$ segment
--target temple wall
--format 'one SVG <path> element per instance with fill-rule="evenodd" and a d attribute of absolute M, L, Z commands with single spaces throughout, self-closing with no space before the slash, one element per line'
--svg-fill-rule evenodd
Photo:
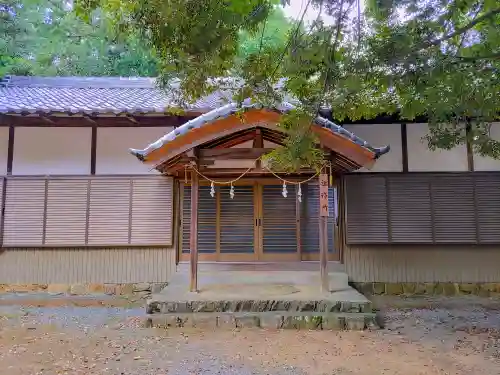
<path fill-rule="evenodd" d="M 91 133 L 91 128 L 49 127 L 16 127 L 15 131 L 12 175 L 81 175 L 90 173 Z M 2 128 L 3 131 L 8 130 L 8 128 Z"/>
<path fill-rule="evenodd" d="M 391 149 L 389 153 L 380 157 L 372 169 L 368 170 L 364 168 L 359 171 L 362 172 L 401 172 L 403 167 L 402 160 L 402 149 L 401 126 L 400 124 L 357 124 L 355 125 L 346 125 L 345 128 L 361 138 L 365 140 L 375 147 L 390 145 Z"/>
<path fill-rule="evenodd" d="M 494 159 L 490 157 L 484 157 L 478 154 L 475 154 L 473 159 L 474 161 L 474 169 L 477 171 L 500 171 L 500 159 Z M 500 142 L 500 123 L 492 123 L 491 130 L 490 136 L 494 139 Z"/>
<path fill-rule="evenodd" d="M 129 148 L 141 149 L 153 142 L 172 130 L 172 127 L 131 127 L 125 128 L 97 128 L 96 174 L 158 174 L 156 170 L 150 171 L 152 166 L 144 164 L 138 160 L 128 152 Z"/>
<path fill-rule="evenodd" d="M 390 282 L 394 283 L 411 282 L 455 282 L 462 283 L 495 282 L 500 283 L 500 246 L 491 246 L 453 245 L 448 246 L 428 245 L 382 245 L 378 246 L 362 245 L 353 245 L 345 247 L 344 256 L 346 270 L 351 280 L 357 282 Z"/>
<path fill-rule="evenodd" d="M 407 124 L 408 144 L 408 168 L 410 172 L 459 172 L 468 170 L 467 155 L 466 145 L 460 145 L 450 150 L 430 150 L 425 140 L 421 139 L 428 133 L 428 124 Z"/>
<path fill-rule="evenodd" d="M 8 248 L 0 250 L 0 284 L 65 284 L 69 285 L 81 283 L 118 284 L 148 282 L 167 282 L 175 271 L 175 263 L 176 251 L 174 247 L 164 248 L 83 248 L 72 247 L 68 248 Z"/>

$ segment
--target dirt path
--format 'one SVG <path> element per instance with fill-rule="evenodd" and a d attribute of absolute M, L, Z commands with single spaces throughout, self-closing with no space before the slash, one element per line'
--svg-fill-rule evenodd
<path fill-rule="evenodd" d="M 486 304 L 472 304 L 468 301 L 458 302 L 454 306 L 440 307 L 438 303 L 430 308 L 406 307 L 395 309 L 386 307 L 387 321 L 386 329 L 371 332 L 283 331 L 250 330 L 232 331 L 217 330 L 211 332 L 186 329 L 160 330 L 140 328 L 142 309 L 132 308 L 66 307 L 62 306 L 27 308 L 0 306 L 0 353 L 0 374 L 11 375 L 32 374 L 75 374 L 152 375 L 169 374 L 190 375 L 194 374 L 217 375 L 265 375 L 323 375 L 379 375 L 456 375 L 468 374 L 496 375 L 500 374 L 500 312 L 486 300 Z"/>

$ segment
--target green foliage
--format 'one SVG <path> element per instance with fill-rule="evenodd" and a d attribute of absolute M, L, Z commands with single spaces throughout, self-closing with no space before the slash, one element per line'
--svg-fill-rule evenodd
<path fill-rule="evenodd" d="M 76 2 L 78 14 L 89 14 L 93 8 L 101 8 L 109 24 L 121 36 L 139 32 L 141 37 L 151 42 L 160 59 L 160 82 L 174 94 L 178 91 L 177 85 L 172 86 L 173 81 L 180 82 L 180 90 L 182 94 L 177 97 L 177 101 L 186 100 L 191 101 L 208 94 L 219 88 L 221 84 L 228 84 L 220 78 L 229 77 L 238 53 L 241 32 L 256 32 L 260 23 L 266 20 L 276 0 L 243 0 L 233 1 L 207 0 L 173 0 L 161 1 L 111 0 L 93 1 L 82 0 Z"/>
<path fill-rule="evenodd" d="M 367 41 L 368 58 L 384 69 L 380 79 L 389 83 L 392 89 L 390 93 L 404 119 L 413 119 L 419 115 L 427 115 L 432 128 L 426 138 L 431 148 L 451 148 L 466 141 L 465 123 L 469 123 L 470 131 L 468 135 L 478 153 L 499 158 L 500 144 L 490 137 L 489 129 L 492 122 L 498 120 L 500 105 L 498 93 L 500 89 L 500 3 L 495 0 L 476 1 L 472 0 L 369 0 L 368 9 L 374 32 Z M 408 15 L 401 21 L 403 13 Z"/>
<path fill-rule="evenodd" d="M 360 11 L 360 0 L 306 0 L 304 11 L 317 12 L 318 18 L 308 27 L 300 21 L 288 23 L 276 5 L 289 1 L 267 0 L 138 0 L 76 0 L 76 14 L 86 19 L 88 24 L 75 16 L 58 10 L 57 29 L 40 21 L 40 8 L 21 9 L 30 17 L 8 18 L 0 27 L 5 36 L 17 33 L 41 36 L 33 46 L 30 38 L 3 41 L 0 64 L 22 70 L 63 74 L 159 74 L 163 86 L 179 99 L 193 101 L 216 90 L 231 90 L 236 100 L 250 99 L 271 105 L 290 97 L 300 103 L 297 110 L 284 117 L 281 124 L 289 133 L 286 145 L 270 155 L 267 161 L 284 170 L 293 170 L 303 166 L 319 167 L 321 154 L 310 131 L 310 123 L 322 106 L 332 107 L 336 120 L 370 118 L 383 114 L 397 113 L 404 119 L 411 120 L 423 115 L 428 117 L 431 125 L 427 139 L 431 148 L 451 148 L 470 139 L 478 153 L 500 158 L 500 144 L 489 136 L 490 124 L 497 119 L 500 107 L 500 5 L 497 0 L 366 0 L 364 15 Z M 46 8 L 49 0 L 36 0 Z M 322 16 L 332 21 L 324 24 Z M 465 132 L 465 123 L 471 131 Z"/>
<path fill-rule="evenodd" d="M 285 128 L 290 135 L 287 138 L 284 145 L 276 148 L 265 156 L 264 160 L 273 170 L 278 171 L 291 172 L 312 166 L 318 168 L 324 163 L 324 156 L 323 152 L 313 146 L 317 143 L 317 139 L 311 130 L 311 124 L 313 120 L 310 113 L 299 109 L 285 114 L 282 119 L 281 126 Z"/>
<path fill-rule="evenodd" d="M 238 58 L 242 60 L 253 55 L 257 55 L 261 52 L 263 47 L 275 49 L 283 49 L 287 43 L 288 35 L 292 28 L 291 22 L 286 18 L 282 9 L 280 8 L 274 8 L 269 14 L 266 20 L 260 24 L 256 30 L 252 32 L 246 30 L 241 32 L 238 53 Z"/>
<path fill-rule="evenodd" d="M 111 75 L 130 76 L 156 76 L 158 72 L 158 61 L 153 50 L 145 41 L 138 38 L 137 33 L 128 35 L 124 39 L 116 40 L 106 27 L 102 20 L 96 19 L 90 24 L 83 21 L 61 2 L 46 0 L 9 0 L 8 4 L 1 8 L 0 41 L 0 77 L 6 74 L 25 75 L 72 75 L 95 76 Z"/>

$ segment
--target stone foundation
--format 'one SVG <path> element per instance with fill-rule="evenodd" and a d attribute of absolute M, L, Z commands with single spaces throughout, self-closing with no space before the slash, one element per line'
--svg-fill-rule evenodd
<path fill-rule="evenodd" d="M 124 284 L 100 284 L 96 283 L 86 284 L 79 283 L 77 284 L 0 284 L 0 293 L 40 293 L 57 294 L 80 295 L 102 294 L 113 295 L 135 295 L 143 298 L 147 298 L 153 293 L 159 293 L 168 283 L 146 283 Z"/>
<path fill-rule="evenodd" d="M 376 315 L 372 313 L 347 313 L 293 312 L 266 312 L 232 313 L 197 313 L 175 314 L 153 314 L 148 317 L 145 322 L 146 327 L 166 328 L 191 327 L 208 329 L 219 328 L 227 329 L 250 328 L 258 327 L 268 329 L 296 329 L 319 330 L 363 330 L 368 328 L 373 329 L 379 328 L 376 319 Z"/>
<path fill-rule="evenodd" d="M 356 289 L 365 295 L 443 295 L 447 296 L 468 295 L 476 295 L 486 297 L 500 297 L 500 283 L 392 283 L 368 282 L 356 283 L 352 283 Z"/>
<path fill-rule="evenodd" d="M 370 300 L 350 302 L 352 301 L 345 301 L 313 300 L 306 301 L 286 300 L 259 300 L 219 300 L 199 301 L 195 300 L 189 301 L 148 301 L 147 310 L 147 314 L 161 314 L 178 313 L 182 314 L 203 313 L 241 313 L 272 312 L 331 313 L 368 313 L 372 311 L 372 306 Z"/>

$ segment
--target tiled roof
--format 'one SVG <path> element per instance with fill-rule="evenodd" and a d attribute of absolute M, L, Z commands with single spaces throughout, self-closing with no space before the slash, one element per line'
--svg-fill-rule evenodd
<path fill-rule="evenodd" d="M 231 103 L 201 115 L 176 128 L 142 150 L 136 149 L 129 149 L 130 153 L 134 155 L 141 161 L 145 161 L 150 153 L 162 147 L 177 138 L 196 128 L 200 128 L 222 118 L 228 117 L 240 110 L 249 110 L 263 107 L 258 104 L 252 104 L 247 102 L 240 106 L 236 103 Z M 315 120 L 316 124 L 328 129 L 332 132 L 340 135 L 358 145 L 365 148 L 374 153 L 376 159 L 390 150 L 390 146 L 378 147 L 374 147 L 367 142 L 344 128 L 323 117 L 319 116 Z M 287 102 L 284 102 L 277 106 L 271 109 L 284 113 L 293 109 L 294 105 Z"/>
<path fill-rule="evenodd" d="M 119 113 L 163 113 L 168 109 L 176 106 L 173 96 L 157 87 L 153 78 L 91 77 L 32 77 L 10 76 L 0 80 L 0 113 L 42 113 L 63 112 L 92 114 Z M 191 105 L 186 109 L 197 112 L 207 112 L 229 102 L 230 94 L 226 92 L 218 92 L 204 98 Z"/>

